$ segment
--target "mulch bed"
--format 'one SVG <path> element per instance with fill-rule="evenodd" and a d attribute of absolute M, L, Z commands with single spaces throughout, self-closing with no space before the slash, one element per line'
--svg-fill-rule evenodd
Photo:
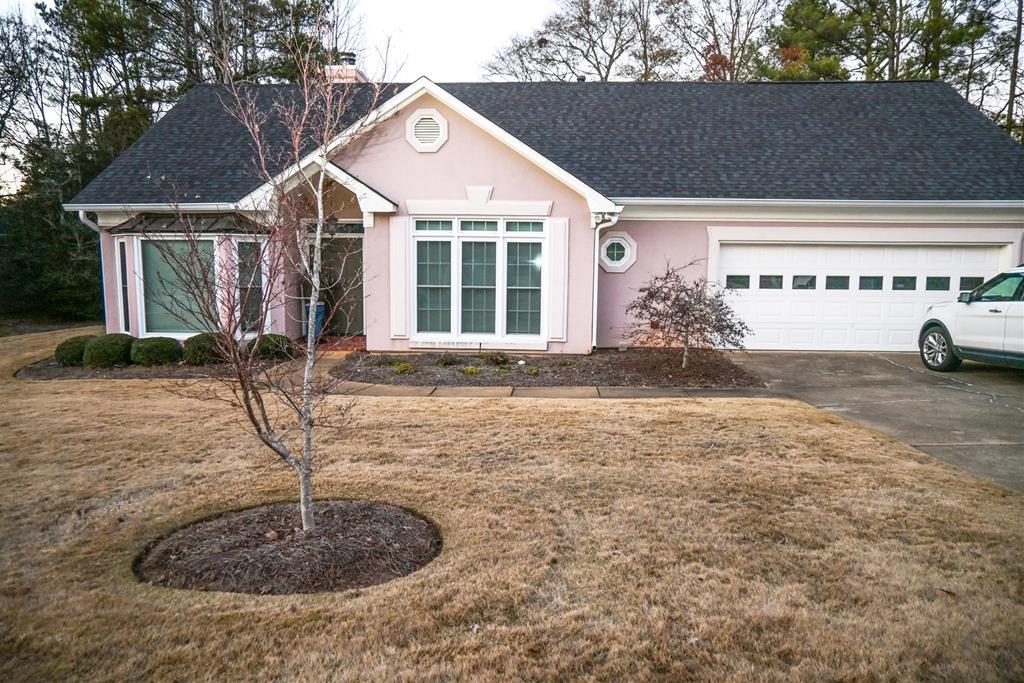
<path fill-rule="evenodd" d="M 229 371 L 231 367 L 223 363 L 205 366 L 192 366 L 182 363 L 153 366 L 131 365 L 108 368 L 62 367 L 52 356 L 20 369 L 15 375 L 18 379 L 39 380 L 64 379 L 198 379 L 214 377 Z"/>
<path fill-rule="evenodd" d="M 330 371 L 336 378 L 379 384 L 438 386 L 623 386 L 722 388 L 764 386 L 759 378 L 731 361 L 726 354 L 716 351 L 691 350 L 686 368 L 682 368 L 682 350 L 672 348 L 634 348 L 624 352 L 604 349 L 589 355 L 519 355 L 511 353 L 490 353 L 470 354 L 440 353 L 401 354 L 352 353 Z"/>
<path fill-rule="evenodd" d="M 276 595 L 338 591 L 377 585 L 414 572 L 435 558 L 442 548 L 441 532 L 429 521 L 403 508 L 375 501 L 320 501 L 315 504 L 315 529 L 302 533 L 298 503 L 280 503 L 231 513 L 187 526 L 154 543 L 136 563 L 135 572 L 140 581 L 182 589 Z"/>

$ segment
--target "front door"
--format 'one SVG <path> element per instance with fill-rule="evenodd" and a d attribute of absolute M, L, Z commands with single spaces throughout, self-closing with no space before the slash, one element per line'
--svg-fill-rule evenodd
<path fill-rule="evenodd" d="M 324 298 L 328 311 L 334 311 L 324 333 L 331 335 L 351 336 L 364 334 L 362 256 L 362 237 L 333 237 L 325 240 L 323 250 Z"/>

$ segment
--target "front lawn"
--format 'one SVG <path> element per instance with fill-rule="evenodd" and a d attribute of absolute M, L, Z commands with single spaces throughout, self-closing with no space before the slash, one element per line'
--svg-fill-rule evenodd
<path fill-rule="evenodd" d="M 0 595 L 0 680 L 293 680 L 726 679 L 739 680 L 1022 679 L 1024 667 L 1024 497 L 936 462 L 911 448 L 798 402 L 770 399 L 573 400 L 357 398 L 352 439 L 324 446 L 317 492 L 321 497 L 373 499 L 412 509 L 432 520 L 443 533 L 443 552 L 421 570 L 382 585 L 340 593 L 282 596 L 192 592 L 137 583 L 131 562 L 154 539 L 211 514 L 295 497 L 294 477 L 254 447 L 225 408 L 175 396 L 161 380 L 26 382 L 10 378 L 15 369 L 50 352 L 60 333 L 0 338 Z"/>

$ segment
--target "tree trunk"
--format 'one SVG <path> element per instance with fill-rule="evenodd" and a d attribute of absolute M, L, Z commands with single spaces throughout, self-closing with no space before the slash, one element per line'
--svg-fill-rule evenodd
<path fill-rule="evenodd" d="M 688 361 L 689 348 L 689 344 L 684 344 L 683 349 L 683 356 L 682 369 L 686 368 Z"/>
<path fill-rule="evenodd" d="M 299 472 L 300 496 L 300 508 L 303 531 L 310 531 L 315 527 L 312 474 L 307 468 L 302 467 Z"/>
<path fill-rule="evenodd" d="M 1014 33 L 1014 43 L 1011 70 L 1009 77 L 1009 89 L 1007 109 L 1006 131 L 1012 134 L 1015 122 L 1014 120 L 1017 83 L 1017 78 L 1019 66 L 1019 58 L 1021 46 L 1022 28 L 1022 18 L 1024 18 L 1024 0 L 1018 0 Z"/>

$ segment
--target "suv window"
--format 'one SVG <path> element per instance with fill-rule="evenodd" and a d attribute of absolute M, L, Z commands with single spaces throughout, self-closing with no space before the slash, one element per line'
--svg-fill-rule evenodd
<path fill-rule="evenodd" d="M 997 302 L 1013 301 L 1019 299 L 1024 281 L 1024 275 L 1017 273 L 1003 273 L 985 284 L 978 290 L 973 298 L 978 301 Z"/>

